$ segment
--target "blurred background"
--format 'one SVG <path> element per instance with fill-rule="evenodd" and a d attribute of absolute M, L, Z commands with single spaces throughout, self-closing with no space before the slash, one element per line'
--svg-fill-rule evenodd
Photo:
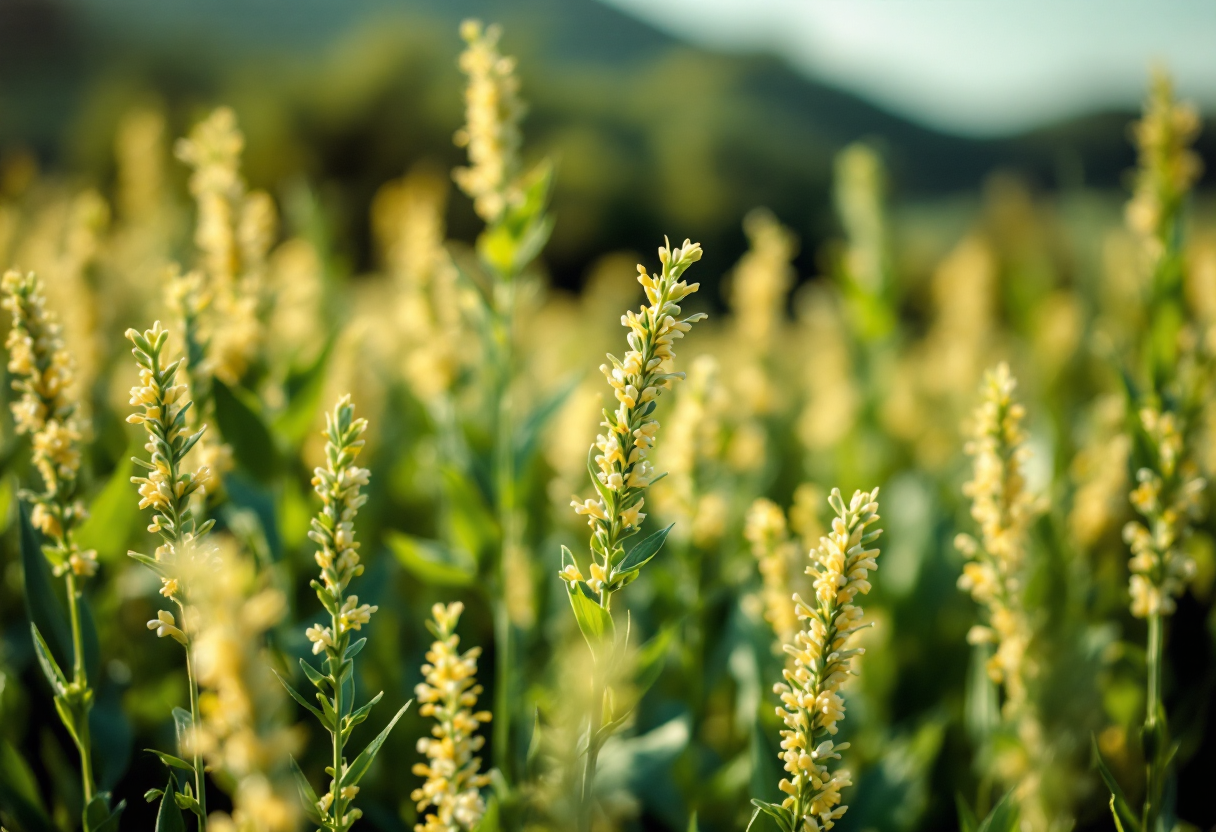
<path fill-rule="evenodd" d="M 384 227 L 399 189 L 429 193 L 453 256 L 462 264 L 483 226 L 468 198 L 445 190 L 448 170 L 466 162 L 452 135 L 464 123 L 458 23 L 470 16 L 503 25 L 502 52 L 515 56 L 525 102 L 523 165 L 553 160 L 552 238 L 529 272 L 519 336 L 518 402 L 540 415 L 520 468 L 527 603 L 511 618 L 519 648 L 508 754 L 495 738 L 484 756 L 507 768 L 520 792 L 502 795 L 504 829 L 571 829 L 559 806 L 563 706 L 583 653 L 556 570 L 560 544 L 585 552 L 587 527 L 568 510 L 571 491 L 586 495 L 585 449 L 595 434 L 603 350 L 623 350 L 619 313 L 639 301 L 632 264 L 650 264 L 663 235 L 702 243 L 701 290 L 688 307 L 713 315 L 680 348 L 694 377 L 663 409 L 672 490 L 654 494 L 654 521 L 679 523 L 663 560 L 628 592 L 638 638 L 671 637 L 665 669 L 604 764 L 601 828 L 686 830 L 695 811 L 704 830 L 743 829 L 754 797 L 775 798 L 779 767 L 771 685 L 780 675 L 747 523 L 755 498 L 773 499 L 803 552 L 823 526 L 826 490 L 883 487 L 887 547 L 866 606 L 876 626 L 845 723 L 855 780 L 840 830 L 957 829 L 956 794 L 982 810 L 1041 763 L 1043 802 L 1059 816 L 1030 830 L 1112 829 L 1106 794 L 1089 758 L 1094 736 L 1133 796 L 1142 768 L 1144 625 L 1127 612 L 1128 451 L 1120 359 L 1148 339 L 1138 238 L 1123 220 L 1138 158 L 1131 131 L 1158 65 L 1206 120 L 1216 111 L 1216 6 L 1206 2 L 803 2 L 799 0 L 2 0 L 0 21 L 0 247 L 12 265 L 44 271 L 85 366 L 92 431 L 82 490 L 110 524 L 92 597 L 102 639 L 103 782 L 129 803 L 122 829 L 150 828 L 155 811 L 140 796 L 163 783 L 163 767 L 141 747 L 172 747 L 171 706 L 181 703 L 180 652 L 146 632 L 160 598 L 121 553 L 149 545 L 123 462 L 135 432 L 122 423 L 133 371 L 120 333 L 165 314 L 163 266 L 196 262 L 188 167 L 171 158 L 173 143 L 221 104 L 232 107 L 245 138 L 241 174 L 276 203 L 281 226 L 266 274 L 277 301 L 264 315 L 267 350 L 232 382 L 252 421 L 219 425 L 237 460 L 214 515 L 273 568 L 291 609 L 269 641 L 287 668 L 309 650 L 301 630 L 317 616 L 307 521 L 320 420 L 298 415 L 297 401 L 323 408 L 348 388 L 372 421 L 373 498 L 361 516 L 368 601 L 381 605 L 361 667 L 360 692 L 409 698 L 430 639 L 421 625 L 432 601 L 465 600 L 464 644 L 483 646 L 484 703 L 496 702 L 498 651 L 483 579 L 497 545 L 492 488 L 444 462 L 441 418 L 402 356 L 418 348 L 393 309 L 405 292 Z M 1031 533 L 1034 567 L 1028 598 L 1043 637 L 1043 674 L 1035 694 L 1053 751 L 1038 762 L 997 730 L 997 694 L 967 636 L 979 608 L 956 584 L 964 560 L 951 541 L 975 528 L 960 487 L 970 476 L 963 435 L 985 367 L 1010 361 L 1029 412 L 1030 484 L 1050 505 Z M 72 749 L 57 721 L 29 644 L 12 487 L 34 476 L 4 411 L 5 537 L 0 605 L 0 767 L 19 755 L 54 829 L 77 829 Z M 1178 814 L 1201 830 L 1215 827 L 1216 732 L 1208 711 L 1216 681 L 1212 521 L 1194 534 L 1197 577 L 1171 625 L 1166 704 L 1178 720 Z M 1186 322 L 1204 333 L 1216 320 L 1216 130 L 1202 129 L 1192 147 L 1203 167 L 1186 202 Z M 360 794 L 364 828 L 396 832 L 413 828 L 414 742 L 426 725 L 413 711 L 403 720 Z M 465 534 L 471 573 L 427 573 L 400 542 Z M 488 449 L 476 355 L 453 405 L 474 456 Z M 319 784 L 325 748 L 314 724 L 300 758 Z M 1204 471 L 1216 467 L 1207 433 L 1199 444 Z M 264 438 L 277 452 L 273 464 L 255 458 Z"/>

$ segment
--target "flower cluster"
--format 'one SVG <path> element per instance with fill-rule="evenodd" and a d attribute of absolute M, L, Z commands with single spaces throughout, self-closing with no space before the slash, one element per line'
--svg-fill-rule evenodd
<path fill-rule="evenodd" d="M 63 343 L 60 327 L 53 314 L 46 310 L 46 299 L 40 282 L 32 273 L 24 275 L 10 270 L 0 280 L 1 305 L 12 314 L 12 325 L 5 343 L 10 356 L 7 367 L 14 378 L 12 386 L 21 396 L 11 407 L 18 433 L 31 435 L 33 463 L 43 481 L 43 491 L 23 494 L 33 503 L 31 522 L 52 541 L 48 552 L 56 575 L 92 576 L 97 570 L 96 552 L 80 549 L 72 539 L 71 530 L 87 516 L 83 504 L 73 500 L 81 458 L 81 434 L 76 418 L 79 404 L 72 393 L 74 377 L 72 360 Z"/>
<path fill-rule="evenodd" d="M 793 641 L 798 628 L 798 619 L 792 599 L 789 569 L 795 547 L 789 536 L 785 515 L 779 506 L 770 500 L 763 498 L 754 501 L 746 517 L 744 535 L 750 544 L 763 580 L 762 596 L 766 618 L 782 645 Z"/>
<path fill-rule="evenodd" d="M 449 605 L 435 604 L 427 627 L 437 639 L 426 654 L 427 663 L 421 667 L 426 681 L 416 686 L 420 715 L 436 719 L 431 737 L 419 738 L 417 748 L 430 762 L 414 764 L 413 773 L 427 780 L 411 794 L 419 812 L 434 807 L 415 828 L 415 832 L 457 832 L 475 828 L 485 812 L 485 804 L 478 790 L 491 782 L 489 776 L 480 772 L 481 758 L 474 756 L 484 743 L 484 737 L 474 735 L 480 725 L 490 721 L 492 715 L 486 711 L 473 712 L 482 689 L 475 679 L 480 648 L 474 647 L 461 654 L 455 630 L 464 605 L 458 602 Z"/>
<path fill-rule="evenodd" d="M 696 546 L 707 547 L 713 545 L 724 534 L 726 512 L 722 495 L 714 492 L 706 493 L 706 481 L 712 479 L 712 470 L 722 455 L 725 434 L 723 420 L 729 408 L 729 394 L 721 383 L 719 361 L 710 355 L 702 355 L 693 360 L 685 384 L 681 385 L 671 412 L 661 462 L 668 476 L 653 491 L 654 505 L 661 516 L 680 521 L 672 532 L 681 537 L 690 537 Z"/>
<path fill-rule="evenodd" d="M 323 503 L 322 511 L 312 520 L 309 536 L 320 548 L 315 555 L 315 561 L 320 568 L 323 585 L 314 580 L 312 584 L 332 618 L 331 627 L 311 626 L 305 633 L 313 645 L 313 653 L 334 652 L 348 641 L 349 634 L 367 624 L 377 607 L 359 603 L 357 595 L 344 596 L 345 589 L 351 580 L 363 572 L 358 553 L 359 544 L 354 539 L 353 524 L 357 511 L 368 499 L 359 492 L 369 481 L 370 472 L 354 463 L 365 443 L 361 436 L 367 426 L 367 420 L 354 418 L 354 407 L 348 394 L 341 398 L 331 413 L 326 414 L 326 467 L 315 468 L 312 484 Z"/>
<path fill-rule="evenodd" d="M 811 604 L 794 595 L 797 618 L 806 623 L 785 649 L 793 658 L 793 667 L 782 671 L 785 681 L 773 687 L 783 703 L 776 709 L 786 726 L 781 732 L 781 757 L 788 776 L 778 785 L 787 796 L 781 806 L 792 814 L 796 828 L 808 830 L 831 829 L 848 808 L 841 801 L 841 789 L 852 784 L 849 771 L 829 765 L 849 744 L 835 744 L 830 737 L 838 733 L 837 722 L 844 717 L 845 707 L 839 691 L 850 672 L 851 659 L 865 650 L 847 647 L 852 636 L 861 628 L 862 609 L 853 603 L 857 595 L 869 592 L 868 574 L 876 569 L 877 549 L 866 548 L 880 536 L 882 530 L 868 528 L 878 521 L 877 489 L 869 493 L 857 491 L 846 506 L 838 489 L 833 489 L 828 501 L 836 513 L 830 533 L 821 539 L 819 547 L 810 553 L 811 563 L 806 572 L 812 577 L 815 594 Z"/>
<path fill-rule="evenodd" d="M 515 60 L 499 53 L 497 44 L 502 30 L 497 26 L 485 27 L 477 20 L 466 20 L 461 27 L 461 35 L 468 45 L 459 60 L 460 68 L 469 78 L 465 93 L 466 123 L 455 135 L 455 145 L 467 148 L 470 166 L 454 169 L 453 177 L 459 187 L 473 200 L 476 212 L 487 223 L 496 223 L 521 196 L 517 185 L 518 159 L 522 138 L 519 126 L 526 108 L 518 97 L 519 82 L 515 75 Z"/>
<path fill-rule="evenodd" d="M 1137 486 L 1130 495 L 1130 501 L 1145 522 L 1129 521 L 1123 529 L 1124 538 L 1133 552 L 1129 565 L 1132 573 L 1129 584 L 1132 614 L 1141 618 L 1173 614 L 1175 607 L 1175 598 L 1183 592 L 1195 571 L 1195 564 L 1182 548 L 1190 534 L 1192 524 L 1202 516 L 1205 480 L 1198 475 L 1193 463 L 1183 459 L 1183 437 L 1174 414 L 1146 407 L 1140 414 L 1141 423 L 1153 449 L 1157 470 L 1142 468 L 1137 473 Z"/>
<path fill-rule="evenodd" d="M 267 255 L 277 231 L 277 217 L 272 199 L 263 191 L 248 192 L 240 171 L 240 158 L 245 138 L 237 127 L 235 113 L 223 106 L 194 127 L 189 137 L 177 141 L 176 156 L 192 168 L 189 186 L 199 208 L 195 240 L 203 256 L 203 264 L 208 279 L 206 296 L 211 314 L 207 317 L 207 371 L 229 384 L 240 380 L 259 344 L 261 333 L 258 318 L 261 286 Z"/>
<path fill-rule="evenodd" d="M 973 478 L 963 486 L 964 494 L 972 499 L 971 514 L 980 527 L 980 540 L 962 533 L 955 538 L 956 547 L 969 558 L 958 584 L 989 611 L 989 625 L 973 627 L 968 637 L 972 643 L 996 643 L 996 649 L 987 666 L 990 677 L 999 684 L 1004 684 L 1007 696 L 1006 710 L 1015 712 L 1026 699 L 1027 651 L 1032 634 L 1029 620 L 1022 603 L 1027 528 L 1038 509 L 1038 503 L 1027 491 L 1022 467 L 1028 456 L 1021 422 L 1025 415 L 1024 408 L 1012 398 L 1017 383 L 1004 362 L 984 377 L 984 399 L 975 414 L 974 435 L 964 448 L 973 458 Z"/>
<path fill-rule="evenodd" d="M 192 495 L 204 495 L 211 480 L 211 472 L 206 466 L 184 471 L 184 458 L 203 436 L 206 425 L 191 433 L 187 428 L 187 414 L 194 403 L 189 399 L 186 386 L 175 381 L 184 359 L 166 363 L 165 357 L 169 334 L 157 320 L 152 329 L 141 333 L 131 328 L 125 334 L 134 346 L 132 352 L 140 369 L 139 384 L 131 388 L 130 404 L 140 409 L 126 418 L 129 423 L 143 425 L 149 440 L 144 446 L 151 456 L 149 460 L 134 458 L 135 463 L 147 470 L 147 475 L 132 477 L 131 481 L 139 487 L 140 509 L 153 508 L 154 517 L 147 530 L 161 535 L 167 544 L 157 549 L 158 561 L 174 553 L 175 547 L 191 546 L 211 528 L 213 521 L 197 524 L 191 506 Z M 165 578 L 166 589 L 170 588 L 172 578 Z"/>
<path fill-rule="evenodd" d="M 386 262 L 398 290 L 396 321 L 401 338 L 405 376 L 414 392 L 425 402 L 436 404 L 450 393 L 460 373 L 470 362 L 469 348 L 475 340 L 464 336 L 462 302 L 456 269 L 444 247 L 444 215 L 448 185 L 438 176 L 422 169 L 382 188 L 373 207 L 373 219 Z"/>
<path fill-rule="evenodd" d="M 1142 119 L 1133 126 L 1133 133 L 1139 154 L 1133 197 L 1126 207 L 1127 222 L 1132 229 L 1152 241 L 1157 254 L 1164 251 L 1185 196 L 1202 171 L 1201 159 L 1189 148 L 1200 130 L 1200 119 L 1194 107 L 1176 102 L 1169 76 L 1159 71 L 1154 76 Z"/>
<path fill-rule="evenodd" d="M 195 667 L 201 691 L 199 699 L 201 722 L 190 742 L 206 759 L 213 778 L 232 798 L 232 814 L 213 813 L 208 820 L 210 829 L 237 832 L 288 832 L 297 828 L 297 804 L 287 758 L 299 748 L 301 736 L 285 720 L 286 693 L 273 674 L 264 637 L 282 619 L 287 609 L 283 592 L 260 579 L 252 559 L 242 556 L 230 538 L 221 538 L 214 565 L 208 569 L 206 580 L 192 581 L 192 604 L 199 622 L 194 648 Z"/>
<path fill-rule="evenodd" d="M 701 246 L 686 240 L 683 246 L 672 250 L 667 244 L 658 250 L 663 272 L 653 277 L 639 264 L 639 280 L 650 303 L 637 313 L 630 311 L 620 320 L 630 331 L 627 338 L 630 348 L 623 360 L 609 354 L 610 363 L 601 366 L 619 404 L 615 412 L 604 412 L 607 434 L 598 435 L 593 449 L 597 498 L 571 501 L 576 514 L 586 516 L 593 531 L 591 548 L 604 562 L 592 564 L 592 589 L 613 588 L 608 573 L 622 535 L 636 530 L 645 518 L 643 491 L 657 476 L 647 456 L 654 445 L 660 423 L 652 417 L 660 394 L 685 374 L 671 371 L 675 356 L 673 343 L 688 331 L 693 323 L 707 317 L 701 312 L 680 320 L 680 301 L 700 287 L 680 279 L 686 269 L 701 258 Z M 560 575 L 569 582 L 583 580 L 572 563 Z"/>

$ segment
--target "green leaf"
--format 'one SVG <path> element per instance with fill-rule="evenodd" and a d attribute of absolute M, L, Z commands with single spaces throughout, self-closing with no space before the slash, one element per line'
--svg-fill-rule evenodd
<path fill-rule="evenodd" d="M 637 655 L 634 675 L 635 695 L 640 699 L 655 683 L 663 670 L 670 646 L 675 636 L 677 626 L 670 624 L 639 648 Z"/>
<path fill-rule="evenodd" d="M 42 550 L 39 535 L 30 522 L 28 508 L 22 503 L 20 510 L 20 544 L 26 606 L 29 617 L 46 639 L 49 651 L 60 667 L 72 667 L 72 643 L 70 630 L 64 609 L 53 587 L 51 571 Z"/>
<path fill-rule="evenodd" d="M 1112 796 L 1111 807 L 1117 821 L 1122 820 L 1122 828 L 1129 832 L 1140 832 L 1140 821 L 1136 814 L 1131 808 L 1122 789 L 1106 764 L 1097 745 L 1096 738 L 1090 737 L 1095 761 L 1101 776 Z"/>
<path fill-rule="evenodd" d="M 61 697 L 66 694 L 67 679 L 52 654 L 37 625 L 31 623 L 32 636 L 36 655 L 45 677 L 52 688 L 56 697 Z"/>
<path fill-rule="evenodd" d="M 321 407 L 328 365 L 337 338 L 331 335 L 320 353 L 310 366 L 300 372 L 289 375 L 285 385 L 289 397 L 287 405 L 273 422 L 274 429 L 294 447 L 302 443 L 316 422 L 317 414 Z"/>
<path fill-rule="evenodd" d="M 1003 796 L 979 825 L 977 832 L 1014 832 L 1017 826 L 1018 814 L 1018 806 L 1011 790 Z"/>
<path fill-rule="evenodd" d="M 214 380 L 215 416 L 223 438 L 232 448 L 235 459 L 242 467 L 257 479 L 267 481 L 273 478 L 280 468 L 280 458 L 273 436 L 252 403 L 219 380 Z"/>
<path fill-rule="evenodd" d="M 536 448 L 540 435 L 549 421 L 561 408 L 582 379 L 582 374 L 576 374 L 569 378 L 536 407 L 516 432 L 515 451 L 516 477 L 520 476 L 528 464 Z"/>
<path fill-rule="evenodd" d="M 596 596 L 585 582 L 579 581 L 568 584 L 568 593 L 577 623 L 588 644 L 594 651 L 598 651 L 601 645 L 616 633 L 610 613 L 600 605 Z"/>
<path fill-rule="evenodd" d="M 140 513 L 130 480 L 134 472 L 134 464 L 131 458 L 133 451 L 124 455 L 105 485 L 89 505 L 89 518 L 75 532 L 75 540 L 83 549 L 93 549 L 97 551 L 99 560 L 109 562 L 118 558 L 122 553 L 133 529 L 140 520 Z"/>
<path fill-rule="evenodd" d="M 203 816 L 202 809 L 197 799 L 190 795 L 181 793 L 174 794 L 174 801 L 179 808 L 192 812 L 201 819 Z"/>
<path fill-rule="evenodd" d="M 344 731 L 348 736 L 351 729 L 355 726 L 366 720 L 372 708 L 380 701 L 383 696 L 382 690 L 370 700 L 358 709 L 352 712 L 344 721 Z"/>
<path fill-rule="evenodd" d="M 272 670 L 281 683 L 293 699 L 308 710 L 328 729 L 333 731 L 333 724 L 329 717 L 308 701 L 276 671 Z"/>
<path fill-rule="evenodd" d="M 342 779 L 341 787 L 356 786 L 366 773 L 392 729 L 411 704 L 413 700 L 406 702 L 379 735 L 364 749 L 348 767 L 346 774 Z"/>
<path fill-rule="evenodd" d="M 294 756 L 289 756 L 292 770 L 301 798 L 306 816 L 315 824 L 322 825 L 323 819 L 318 807 L 319 798 L 304 774 Z"/>
<path fill-rule="evenodd" d="M 496 795 L 490 795 L 486 803 L 486 809 L 481 819 L 476 826 L 473 827 L 473 832 L 500 832 L 501 826 L 499 802 Z"/>
<path fill-rule="evenodd" d="M 300 658 L 299 663 L 306 676 L 313 685 L 323 692 L 329 687 L 327 678 L 307 662 L 304 658 Z"/>
<path fill-rule="evenodd" d="M 149 556 L 133 551 L 128 551 L 128 556 L 151 569 L 154 573 L 163 578 L 168 577 L 168 572 L 162 563 Z"/>
<path fill-rule="evenodd" d="M 699 832 L 699 828 L 697 820 L 697 814 L 694 810 L 689 819 L 689 823 L 687 828 L 687 832 Z"/>
<path fill-rule="evenodd" d="M 119 821 L 126 804 L 124 800 L 111 810 L 110 805 L 110 792 L 100 792 L 94 796 L 85 809 L 83 816 L 83 826 L 84 832 L 117 832 Z"/>
<path fill-rule="evenodd" d="M 189 735 L 192 729 L 193 723 L 190 712 L 175 706 L 172 710 L 172 716 L 174 721 L 176 738 L 178 749 L 180 754 L 184 754 L 185 750 L 189 743 Z"/>
<path fill-rule="evenodd" d="M 498 548 L 499 530 L 497 520 L 487 501 L 486 496 L 476 482 L 455 466 L 447 465 L 440 470 L 444 489 L 443 516 L 444 539 L 454 551 L 463 550 L 479 560 L 488 552 Z"/>
<path fill-rule="evenodd" d="M 772 804 L 756 799 L 752 799 L 752 803 L 760 811 L 769 816 L 775 821 L 782 832 L 794 832 L 794 819 L 792 813 L 780 805 Z"/>
<path fill-rule="evenodd" d="M 170 774 L 169 780 L 162 797 L 156 820 L 155 832 L 185 832 L 185 821 L 177 801 L 176 782 L 174 776 Z"/>
<path fill-rule="evenodd" d="M 166 767 L 183 769 L 194 774 L 194 769 L 193 764 L 181 758 L 153 749 L 143 749 L 157 756 Z"/>
<path fill-rule="evenodd" d="M 633 547 L 614 571 L 615 576 L 637 571 L 654 557 L 663 546 L 670 531 L 673 527 L 674 523 L 651 534 Z"/>
<path fill-rule="evenodd" d="M 6 740 L 0 738 L 0 806 L 16 823 L 23 832 L 56 832 L 56 828 L 47 815 L 33 773 L 14 747 Z"/>
<path fill-rule="evenodd" d="M 979 821 L 974 811 L 963 797 L 961 793 L 956 793 L 956 805 L 959 821 L 960 832 L 978 832 Z"/>
<path fill-rule="evenodd" d="M 402 566 L 416 577 L 428 584 L 442 586 L 468 586 L 473 584 L 477 575 L 477 564 L 471 555 L 464 551 L 449 549 L 439 542 L 426 540 L 396 531 L 389 531 L 386 536 L 388 546 Z"/>

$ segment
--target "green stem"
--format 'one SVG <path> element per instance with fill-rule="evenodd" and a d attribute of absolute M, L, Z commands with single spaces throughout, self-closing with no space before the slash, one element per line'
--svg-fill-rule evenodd
<path fill-rule="evenodd" d="M 592 709 L 589 721 L 587 750 L 585 755 L 580 787 L 579 832 L 590 832 L 594 799 L 594 783 L 597 767 L 599 747 L 597 736 L 602 724 L 603 701 L 605 693 L 602 674 L 597 667 L 592 684 Z"/>
<path fill-rule="evenodd" d="M 1160 809 L 1160 802 L 1164 776 L 1160 761 L 1163 750 L 1162 745 L 1166 740 L 1165 717 L 1161 696 L 1164 635 L 1163 620 L 1160 614 L 1154 614 L 1148 618 L 1148 639 L 1146 660 L 1147 668 L 1147 695 L 1144 737 L 1146 744 L 1146 790 L 1143 811 L 1142 829 L 1146 832 L 1155 832 Z"/>
<path fill-rule="evenodd" d="M 200 732 L 199 690 L 193 664 L 192 644 L 186 643 L 186 661 L 189 685 L 192 735 L 191 740 L 195 782 L 195 796 L 199 806 L 198 832 L 205 832 L 207 823 L 206 797 L 204 779 L 205 775 L 203 761 L 199 751 L 197 738 Z M 180 606 L 184 622 L 185 616 L 184 607 Z"/>
<path fill-rule="evenodd" d="M 333 703 L 336 722 L 333 738 L 333 778 L 331 782 L 332 803 L 334 812 L 334 829 L 342 829 L 345 810 L 341 784 L 343 773 L 343 743 L 342 720 L 344 704 L 342 700 L 342 666 L 344 662 L 344 648 L 331 661 L 330 681 L 334 691 Z M 338 625 L 337 616 L 333 616 L 334 631 L 336 634 Z"/>
<path fill-rule="evenodd" d="M 74 573 L 69 569 L 66 574 L 66 586 L 69 603 L 70 622 L 74 657 L 73 662 L 73 685 L 79 698 L 78 723 L 76 727 L 77 744 L 81 760 L 83 802 L 87 806 L 92 799 L 94 791 L 94 783 L 91 758 L 91 736 L 89 726 L 89 715 L 92 703 L 84 661 L 81 619 L 79 608 L 80 596 L 76 585 Z"/>
<path fill-rule="evenodd" d="M 513 358 L 513 343 L 514 287 L 511 278 L 499 276 L 494 288 L 494 339 L 497 355 L 494 471 L 497 511 L 501 537 L 496 573 L 497 597 L 494 604 L 494 622 L 496 645 L 495 672 L 495 704 L 493 728 L 493 755 L 496 768 L 510 781 L 512 772 L 510 749 L 511 725 L 512 657 L 512 627 L 507 596 L 507 554 L 521 545 L 522 536 L 516 503 L 516 484 L 513 411 L 510 392 Z"/>

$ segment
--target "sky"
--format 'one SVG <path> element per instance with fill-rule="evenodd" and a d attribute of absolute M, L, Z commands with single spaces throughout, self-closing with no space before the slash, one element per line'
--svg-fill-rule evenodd
<path fill-rule="evenodd" d="M 602 0 L 681 38 L 717 49 L 773 52 L 810 77 L 858 94 L 885 108 L 932 127 L 975 136 L 1005 135 L 1104 109 L 1135 109 L 1144 93 L 1149 66 L 1163 64 L 1175 77 L 1180 93 L 1208 111 L 1216 109 L 1216 0 L 818 0 Z"/>

